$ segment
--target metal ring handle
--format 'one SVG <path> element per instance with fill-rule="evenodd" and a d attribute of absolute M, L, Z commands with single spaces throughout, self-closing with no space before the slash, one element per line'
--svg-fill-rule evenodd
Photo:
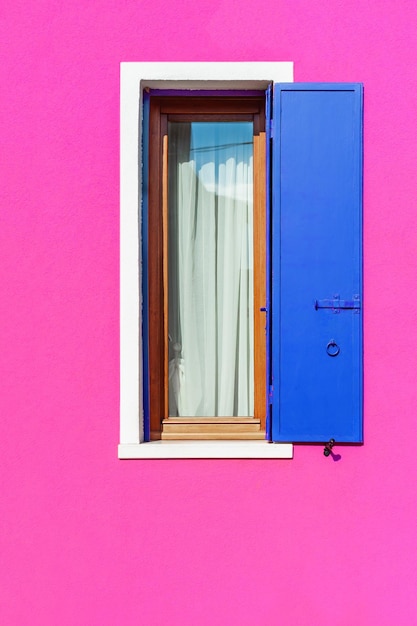
<path fill-rule="evenodd" d="M 340 352 L 340 348 L 333 338 L 332 340 L 330 340 L 326 347 L 326 351 L 329 356 L 333 357 L 337 356 Z"/>

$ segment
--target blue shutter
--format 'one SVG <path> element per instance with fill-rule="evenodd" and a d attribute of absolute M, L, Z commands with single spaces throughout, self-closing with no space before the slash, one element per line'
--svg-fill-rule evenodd
<path fill-rule="evenodd" d="M 272 441 L 323 442 L 333 438 L 338 442 L 362 442 L 362 146 L 362 86 L 357 84 L 299 84 L 279 84 L 275 88 L 273 107 L 274 126 L 272 154 L 273 159 L 271 325 L 273 403 L 272 408 Z"/>
<path fill-rule="evenodd" d="M 272 187 L 271 181 L 272 173 L 272 156 L 271 152 L 272 138 L 272 115 L 273 93 L 273 85 L 269 84 L 265 92 L 266 135 L 266 188 L 267 192 L 266 203 L 266 284 L 271 285 L 271 205 L 272 195 L 271 191 Z M 270 442 L 272 438 L 272 431 L 271 408 L 269 401 L 270 395 L 271 351 L 270 319 L 271 307 L 271 292 L 267 287 L 266 291 L 265 314 L 265 327 L 266 343 L 267 347 L 266 352 L 266 361 L 267 383 L 266 396 L 268 399 L 266 410 L 266 417 L 265 438 Z"/>

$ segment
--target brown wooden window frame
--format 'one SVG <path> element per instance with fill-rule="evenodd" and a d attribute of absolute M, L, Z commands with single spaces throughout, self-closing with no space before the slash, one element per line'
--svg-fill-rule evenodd
<path fill-rule="evenodd" d="M 265 122 L 265 98 L 263 94 L 258 96 L 164 96 L 154 95 L 150 99 L 149 134 L 148 222 L 148 309 L 149 406 L 151 439 L 264 439 L 267 406 L 266 383 L 266 355 L 265 314 L 261 309 L 265 307 L 266 291 L 266 149 Z M 196 417 L 168 417 L 168 348 L 167 227 L 168 171 L 167 132 L 169 120 L 174 121 L 252 121 L 254 132 L 254 210 L 254 417 Z"/>

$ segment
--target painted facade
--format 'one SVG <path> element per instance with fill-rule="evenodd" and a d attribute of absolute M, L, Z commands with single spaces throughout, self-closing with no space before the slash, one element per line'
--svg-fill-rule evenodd
<path fill-rule="evenodd" d="M 2 9 L 2 110 L 1 260 L 2 334 L 1 346 L 2 496 L 1 533 L 2 569 L 0 619 L 2 624 L 169 625 L 397 625 L 417 623 L 416 583 L 417 509 L 415 438 L 417 309 L 414 287 L 417 278 L 416 149 L 416 5 L 412 2 L 309 2 L 303 0 L 256 3 L 252 0 L 192 3 L 76 2 L 66 5 L 45 1 L 24 3 L 7 0 Z M 365 347 L 365 446 L 336 448 L 340 461 L 324 458 L 322 446 L 295 446 L 293 460 L 118 460 L 119 411 L 119 61 L 167 61 L 294 61 L 295 81 L 363 82 L 365 91 L 364 215 Z"/>

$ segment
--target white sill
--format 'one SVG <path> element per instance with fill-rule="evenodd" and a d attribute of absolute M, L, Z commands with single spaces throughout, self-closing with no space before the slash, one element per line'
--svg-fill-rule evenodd
<path fill-rule="evenodd" d="M 212 458 L 223 459 L 231 458 L 236 459 L 293 459 L 293 445 L 289 443 L 270 443 L 263 441 L 154 441 L 138 444 L 118 444 L 118 459 L 208 459 Z"/>

